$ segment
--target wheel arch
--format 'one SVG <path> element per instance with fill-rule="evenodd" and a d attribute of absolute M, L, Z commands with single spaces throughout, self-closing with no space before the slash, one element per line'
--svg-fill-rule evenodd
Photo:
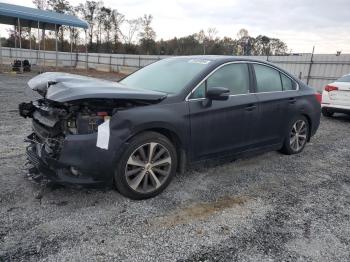
<path fill-rule="evenodd" d="M 309 135 L 308 133 L 308 138 L 307 142 L 310 142 L 311 138 L 311 135 L 313 126 L 312 126 L 313 124 L 311 118 L 308 114 L 304 113 L 301 115 L 303 116 L 307 119 L 309 126 L 309 131 L 308 129 Z"/>

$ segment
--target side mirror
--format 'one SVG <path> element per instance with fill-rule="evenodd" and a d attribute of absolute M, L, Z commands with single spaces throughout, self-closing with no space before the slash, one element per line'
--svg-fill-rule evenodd
<path fill-rule="evenodd" d="M 211 87 L 207 89 L 206 97 L 212 100 L 227 100 L 229 97 L 229 89 L 222 87 Z"/>

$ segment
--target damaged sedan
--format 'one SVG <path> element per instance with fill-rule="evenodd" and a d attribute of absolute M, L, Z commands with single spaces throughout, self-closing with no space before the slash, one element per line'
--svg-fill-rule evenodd
<path fill-rule="evenodd" d="M 302 151 L 319 126 L 320 116 L 320 105 L 316 91 L 278 67 L 262 61 L 222 56 L 191 56 L 164 59 L 141 69 L 118 82 L 108 81 L 65 73 L 46 73 L 36 76 L 28 82 L 29 87 L 43 96 L 35 101 L 18 105 L 21 116 L 32 119 L 33 133 L 27 137 L 28 146 L 26 152 L 29 161 L 32 165 L 31 171 L 44 176 L 53 181 L 63 184 L 94 185 L 114 185 L 121 194 L 134 199 L 143 199 L 155 196 L 166 188 L 177 171 L 183 171 L 188 163 L 226 156 L 239 156 L 263 151 L 278 150 L 286 154 L 295 154 Z"/>

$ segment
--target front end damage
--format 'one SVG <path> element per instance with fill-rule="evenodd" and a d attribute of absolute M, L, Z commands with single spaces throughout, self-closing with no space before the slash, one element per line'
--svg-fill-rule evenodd
<path fill-rule="evenodd" d="M 22 117 L 32 119 L 32 127 L 33 131 L 25 140 L 28 144 L 26 151 L 27 158 L 32 167 L 30 171 L 47 178 L 52 181 L 65 184 L 78 184 L 82 185 L 93 184 L 108 184 L 112 183 L 116 153 L 121 144 L 112 144 L 119 139 L 110 140 L 110 146 L 106 148 L 99 147 L 98 142 L 98 134 L 99 126 L 113 120 L 120 110 L 126 110 L 138 106 L 145 106 L 160 100 L 147 100 L 127 98 L 124 91 L 124 97 L 121 99 L 116 98 L 118 94 L 113 94 L 112 98 L 97 97 L 96 93 L 90 91 L 93 95 L 79 95 L 80 99 L 69 101 L 69 94 L 64 92 L 65 101 L 60 101 L 60 99 L 52 100 L 48 98 L 47 90 L 41 90 L 42 98 L 36 101 L 27 103 L 21 103 L 19 106 L 19 112 Z M 47 85 L 49 90 L 50 85 L 55 86 L 59 81 L 50 81 Z M 60 84 L 60 93 L 64 89 L 65 85 Z M 69 86 L 69 91 L 75 87 Z"/>
<path fill-rule="evenodd" d="M 109 104 L 110 101 L 91 101 L 67 104 L 63 104 L 42 99 L 35 102 L 25 103 L 20 104 L 19 108 L 21 116 L 32 118 L 32 123 L 33 133 L 29 135 L 25 141 L 29 143 L 27 147 L 26 152 L 29 161 L 34 167 L 30 171 L 43 174 L 51 180 L 62 182 L 86 184 L 87 183 L 97 183 L 105 180 L 111 162 L 107 159 L 112 157 L 104 150 L 96 147 L 97 134 L 96 134 L 98 125 L 108 120 L 118 109 L 114 104 Z M 100 162 L 95 161 L 96 157 L 103 157 L 106 161 L 103 167 Z M 124 105 L 123 109 L 128 105 Z"/>

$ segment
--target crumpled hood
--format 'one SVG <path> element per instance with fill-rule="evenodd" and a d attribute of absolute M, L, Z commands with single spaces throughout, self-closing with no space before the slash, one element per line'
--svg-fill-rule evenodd
<path fill-rule="evenodd" d="M 58 102 L 66 102 L 83 99 L 96 98 L 122 99 L 143 100 L 161 100 L 167 97 L 165 93 L 150 90 L 130 88 L 116 82 L 98 79 L 89 77 L 66 73 L 54 72 L 47 72 L 37 76 L 28 81 L 28 86 L 33 90 L 46 97 L 47 99 Z"/>

